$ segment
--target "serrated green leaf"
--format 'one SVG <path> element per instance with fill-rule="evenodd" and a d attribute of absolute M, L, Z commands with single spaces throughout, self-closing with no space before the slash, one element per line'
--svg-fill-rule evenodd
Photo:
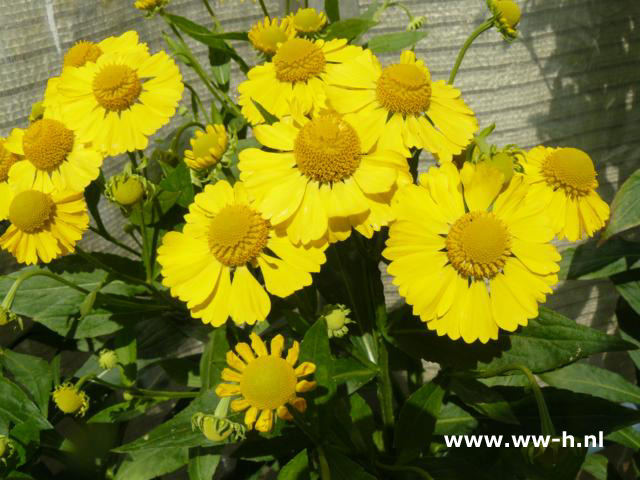
<path fill-rule="evenodd" d="M 618 233 L 640 225 L 640 170 L 637 170 L 625 181 L 616 194 L 611 206 L 611 217 L 601 237 L 603 241 Z"/>
<path fill-rule="evenodd" d="M 460 400 L 470 407 L 494 420 L 515 425 L 519 423 L 517 419 L 514 415 L 508 402 L 496 390 L 489 387 L 474 379 L 462 378 L 457 378 L 452 381 L 450 387 L 452 392 L 458 396 Z"/>
<path fill-rule="evenodd" d="M 53 378 L 51 366 L 49 363 L 37 357 L 30 355 L 21 354 L 7 349 L 0 351 L 0 362 L 5 369 L 9 372 L 15 383 L 21 386 L 31 397 L 39 408 L 45 418 L 48 411 L 49 397 L 51 393 Z"/>
<path fill-rule="evenodd" d="M 396 52 L 400 51 L 404 49 L 411 48 L 422 39 L 427 36 L 427 32 L 421 31 L 406 31 L 376 36 L 371 38 L 368 43 L 368 48 L 377 54 Z"/>
<path fill-rule="evenodd" d="M 172 472 L 187 464 L 189 460 L 187 448 L 169 448 L 147 450 L 131 454 L 131 458 L 124 461 L 118 470 L 115 480 L 150 480 Z"/>
<path fill-rule="evenodd" d="M 39 429 L 43 430 L 53 428 L 33 401 L 29 399 L 24 391 L 14 383 L 4 377 L 0 376 L 0 424 L 6 425 L 30 422 Z"/>
<path fill-rule="evenodd" d="M 277 480 L 305 480 L 309 479 L 309 465 L 307 452 L 306 450 L 302 450 L 286 464 L 282 468 L 278 474 Z"/>
<path fill-rule="evenodd" d="M 463 435 L 471 433 L 478 425 L 478 420 L 472 415 L 452 402 L 449 402 L 442 405 L 436 423 L 434 433 L 436 435 Z"/>
<path fill-rule="evenodd" d="M 324 403 L 335 393 L 336 385 L 333 376 L 333 359 L 331 354 L 327 332 L 327 328 L 325 320 L 320 318 L 311 326 L 305 335 L 301 343 L 300 352 L 300 362 L 308 361 L 314 363 L 317 367 L 314 377 L 320 388 L 318 395 L 314 400 L 318 405 Z"/>
<path fill-rule="evenodd" d="M 562 252 L 561 269 L 558 275 L 560 279 L 581 279 L 586 280 L 604 278 L 625 271 L 640 259 L 640 242 L 630 242 L 621 238 L 614 238 L 599 247 L 594 240 L 578 246 L 567 248 Z"/>
<path fill-rule="evenodd" d="M 429 445 L 442 404 L 445 391 L 437 382 L 433 381 L 424 385 L 412 393 L 401 408 L 394 434 L 394 446 L 399 450 L 401 457 L 405 460 L 413 458 L 423 449 Z"/>
<path fill-rule="evenodd" d="M 631 426 L 626 428 L 613 432 L 606 436 L 605 439 L 612 441 L 632 449 L 636 451 L 640 450 L 640 432 L 636 428 L 636 426 Z"/>
<path fill-rule="evenodd" d="M 629 382 L 618 374 L 586 363 L 576 363 L 557 370 L 539 374 L 540 378 L 548 384 L 559 388 L 587 394 L 599 397 L 619 403 L 627 402 L 640 403 L 640 387 Z"/>
<path fill-rule="evenodd" d="M 191 175 L 189 169 L 184 162 L 180 162 L 176 167 L 166 174 L 165 178 L 163 178 L 159 185 L 163 189 L 168 192 L 176 192 L 178 195 L 175 200 L 178 205 L 187 208 L 193 202 L 194 196 L 194 188 L 191 179 Z"/>
<path fill-rule="evenodd" d="M 599 454 L 591 454 L 586 456 L 584 461 L 582 465 L 582 471 L 587 472 L 591 475 L 597 480 L 607 480 L 608 476 L 607 471 L 608 459 L 606 456 Z"/>
<path fill-rule="evenodd" d="M 222 457 L 218 454 L 208 453 L 207 449 L 198 447 L 190 450 L 190 458 L 188 466 L 188 470 L 189 480 L 211 480 L 213 477 Z"/>
<path fill-rule="evenodd" d="M 343 38 L 348 40 L 352 40 L 367 32 L 370 29 L 378 23 L 376 21 L 360 18 L 348 18 L 350 19 L 340 20 L 328 26 L 325 33 L 325 39 L 329 40 L 332 39 Z"/>

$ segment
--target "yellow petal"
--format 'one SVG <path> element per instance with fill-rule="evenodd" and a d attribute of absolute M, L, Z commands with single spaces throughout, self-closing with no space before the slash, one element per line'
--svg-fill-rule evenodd
<path fill-rule="evenodd" d="M 317 381 L 312 381 L 302 380 L 297 383 L 295 388 L 296 392 L 300 393 L 307 392 L 313 390 L 317 387 Z"/>
<path fill-rule="evenodd" d="M 256 407 L 252 406 L 245 413 L 244 421 L 248 428 L 252 429 L 258 415 L 259 411 Z"/>
<path fill-rule="evenodd" d="M 232 411 L 236 412 L 243 411 L 249 407 L 250 406 L 249 402 L 245 399 L 243 398 L 239 398 L 241 399 L 236 399 L 232 401 L 230 405 L 232 410 Z"/>
<path fill-rule="evenodd" d="M 265 344 L 259 336 L 252 332 L 250 335 L 251 345 L 254 351 L 258 357 L 268 355 L 267 349 Z"/>
<path fill-rule="evenodd" d="M 273 423 L 273 410 L 269 409 L 263 409 L 255 425 L 255 429 L 260 432 L 264 433 L 268 432 L 272 429 Z"/>
<path fill-rule="evenodd" d="M 284 337 L 279 334 L 272 338 L 270 345 L 271 355 L 277 357 L 281 357 L 284 345 Z"/>
<path fill-rule="evenodd" d="M 301 377 L 306 376 L 312 374 L 316 371 L 316 365 L 310 362 L 305 362 L 301 364 L 295 369 L 295 373 L 297 377 Z"/>
<path fill-rule="evenodd" d="M 286 358 L 287 363 L 288 363 L 292 366 L 293 366 L 297 363 L 299 355 L 300 347 L 299 343 L 298 341 L 294 341 L 292 345 L 289 349 Z"/>
<path fill-rule="evenodd" d="M 235 349 L 238 353 L 244 360 L 246 363 L 250 363 L 251 361 L 256 360 L 254 354 L 250 346 L 247 343 L 241 342 L 236 345 Z"/>
<path fill-rule="evenodd" d="M 226 355 L 226 360 L 229 366 L 233 368 L 238 371 L 242 372 L 246 368 L 246 364 L 232 351 L 228 351 Z"/>
<path fill-rule="evenodd" d="M 228 368 L 224 368 L 221 374 L 221 378 L 226 381 L 235 382 L 241 382 L 242 378 L 242 374 L 239 373 L 233 370 Z"/>
<path fill-rule="evenodd" d="M 240 389 L 239 385 L 229 384 L 225 383 L 221 383 L 216 387 L 215 392 L 217 396 L 222 397 L 226 397 L 240 394 Z"/>

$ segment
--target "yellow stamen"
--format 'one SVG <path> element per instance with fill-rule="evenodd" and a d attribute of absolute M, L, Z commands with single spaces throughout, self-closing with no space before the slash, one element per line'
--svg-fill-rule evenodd
<path fill-rule="evenodd" d="M 333 113 L 329 113 L 317 117 L 302 127 L 297 136 L 294 145 L 294 152 L 297 165 L 300 171 L 310 179 L 325 183 L 340 181 L 352 175 L 359 166 L 361 149 L 359 137 L 355 129 L 338 115 Z"/>
<path fill-rule="evenodd" d="M 501 271 L 511 253 L 511 237 L 507 225 L 494 214 L 489 212 L 469 212 L 457 220 L 452 226 L 446 240 L 447 253 L 449 260 L 454 268 L 463 275 L 478 278 L 491 278 Z"/>
<path fill-rule="evenodd" d="M 292 83 L 300 81 L 305 81 L 319 74 L 323 71 L 326 62 L 324 54 L 320 48 L 313 42 L 309 40 L 300 38 L 293 38 L 283 43 L 278 49 L 273 59 L 275 69 L 278 80 Z"/>
<path fill-rule="evenodd" d="M 402 63 L 388 66 L 383 71 L 377 83 L 377 99 L 390 112 L 408 115 L 418 115 L 426 111 L 429 107 L 431 95 L 431 87 L 430 76 L 422 69 L 415 65 Z"/>
<path fill-rule="evenodd" d="M 560 148 L 551 153 L 543 162 L 541 167 L 541 171 L 547 183 L 555 188 L 562 188 L 569 196 L 582 196 L 587 194 L 597 186 L 596 178 L 597 174 L 592 161 L 588 154 L 576 148 Z"/>
<path fill-rule="evenodd" d="M 260 409 L 275 409 L 291 400 L 295 397 L 296 377 L 293 367 L 281 357 L 267 356 L 261 356 L 246 366 L 240 386 L 243 396 L 251 405 Z"/>
<path fill-rule="evenodd" d="M 51 220 L 55 209 L 55 206 L 50 196 L 42 192 L 34 190 L 26 190 L 17 194 L 12 201 L 9 208 L 9 220 L 17 228 L 26 233 L 34 233 L 43 230 Z"/>
<path fill-rule="evenodd" d="M 238 266 L 246 264 L 256 258 L 265 247 L 268 239 L 269 227 L 268 221 L 264 220 L 258 212 L 245 205 L 228 205 L 217 214 L 211 222 L 209 233 L 209 244 L 212 253 L 220 262 L 228 266 Z"/>
<path fill-rule="evenodd" d="M 74 144 L 74 133 L 59 121 L 50 119 L 43 119 L 35 122 L 30 125 L 25 132 L 23 139 L 23 147 L 26 159 L 30 161 L 37 169 L 44 170 L 49 172 L 55 169 L 66 160 L 68 154 L 72 151 Z"/>
<path fill-rule="evenodd" d="M 142 85 L 135 70 L 126 65 L 113 64 L 104 66 L 95 76 L 92 84 L 94 95 L 99 104 L 109 111 L 122 111 L 132 106 L 140 95 L 142 89 Z"/>

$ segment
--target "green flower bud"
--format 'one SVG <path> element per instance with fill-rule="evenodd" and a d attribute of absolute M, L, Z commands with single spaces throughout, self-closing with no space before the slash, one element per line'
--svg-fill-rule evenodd
<path fill-rule="evenodd" d="M 98 362 L 100 367 L 104 370 L 110 370 L 116 367 L 118 362 L 118 358 L 116 352 L 112 350 L 106 349 L 102 349 L 99 353 L 99 357 Z"/>
<path fill-rule="evenodd" d="M 348 329 L 347 325 L 350 323 L 355 323 L 347 316 L 352 312 L 344 305 L 339 304 L 337 305 L 328 305 L 324 307 L 321 318 L 324 318 L 327 324 L 327 332 L 329 337 L 342 337 L 348 333 Z"/>

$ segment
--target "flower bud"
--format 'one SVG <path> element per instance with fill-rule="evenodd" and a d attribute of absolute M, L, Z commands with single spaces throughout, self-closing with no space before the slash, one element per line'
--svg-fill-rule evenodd
<path fill-rule="evenodd" d="M 197 428 L 202 432 L 205 437 L 213 442 L 223 442 L 228 439 L 235 442 L 244 439 L 246 435 L 246 426 L 236 423 L 224 418 L 213 415 L 201 413 L 196 413 L 192 418 L 192 428 Z"/>
<path fill-rule="evenodd" d="M 89 406 L 89 399 L 85 392 L 76 388 L 76 386 L 68 382 L 66 382 L 56 387 L 53 393 L 53 400 L 57 407 L 65 414 L 74 414 L 77 416 L 83 416 L 86 412 Z"/>
<path fill-rule="evenodd" d="M 327 324 L 327 332 L 329 337 L 342 337 L 348 333 L 348 329 L 347 325 L 350 323 L 355 323 L 347 316 L 352 312 L 344 305 L 338 304 L 336 305 L 328 305 L 324 307 L 321 317 L 324 318 Z"/>
<path fill-rule="evenodd" d="M 116 352 L 112 350 L 108 349 L 102 349 L 99 353 L 99 357 L 98 362 L 100 367 L 104 370 L 110 370 L 116 367 L 118 362 L 118 358 Z"/>

